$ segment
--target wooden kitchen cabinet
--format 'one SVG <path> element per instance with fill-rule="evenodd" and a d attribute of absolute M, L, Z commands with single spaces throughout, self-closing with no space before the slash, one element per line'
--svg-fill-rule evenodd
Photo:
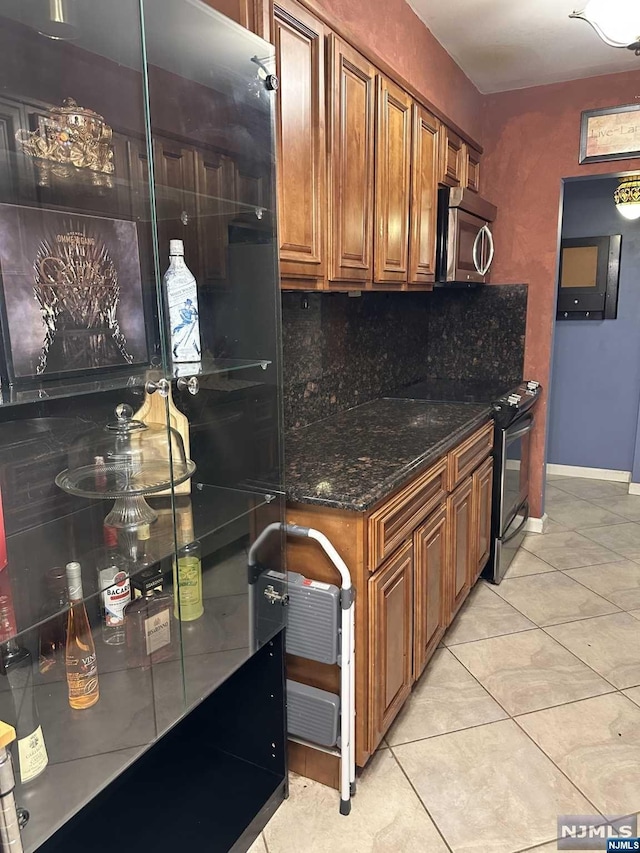
<path fill-rule="evenodd" d="M 228 223 L 231 217 L 230 199 L 232 195 L 234 163 L 229 157 L 213 152 L 195 150 L 195 168 L 197 199 L 196 207 L 198 234 L 198 246 L 200 254 L 200 276 L 199 283 L 215 287 L 222 287 L 226 282 L 227 271 Z"/>
<path fill-rule="evenodd" d="M 449 551 L 447 564 L 448 582 L 447 596 L 450 619 L 455 615 L 466 597 L 470 587 L 470 581 L 475 565 L 475 539 L 473 525 L 473 477 L 468 477 L 447 500 L 447 512 L 449 524 Z"/>
<path fill-rule="evenodd" d="M 328 135 L 329 157 L 328 229 L 329 241 L 329 286 L 337 282 L 336 289 L 345 289 L 345 284 L 360 288 L 373 280 L 373 215 L 375 96 L 376 70 L 363 56 L 335 35 L 329 35 L 329 53 L 328 118 L 330 125 Z"/>
<path fill-rule="evenodd" d="M 375 196 L 374 283 L 396 283 L 400 285 L 408 280 L 409 260 L 409 230 L 412 112 L 412 99 L 406 92 L 383 76 L 379 74 L 377 85 L 376 135 L 375 156 Z"/>
<path fill-rule="evenodd" d="M 469 145 L 465 144 L 465 187 L 475 192 L 479 192 L 480 186 L 480 153 Z"/>
<path fill-rule="evenodd" d="M 440 183 L 453 187 L 463 186 L 464 179 L 466 150 L 463 140 L 446 126 L 442 125 L 440 137 Z"/>
<path fill-rule="evenodd" d="M 413 576 L 413 545 L 410 539 L 369 579 L 369 641 L 370 655 L 369 712 L 370 750 L 375 749 L 411 691 L 412 674 Z"/>
<path fill-rule="evenodd" d="M 273 31 L 279 87 L 276 103 L 278 203 L 278 227 L 281 276 L 286 286 L 318 287 L 326 275 L 326 220 L 327 216 L 325 114 L 325 55 L 326 27 L 302 7 L 291 0 L 275 0 L 273 12 Z"/>
<path fill-rule="evenodd" d="M 409 285 L 424 285 L 434 281 L 435 274 L 438 175 L 439 165 L 439 121 L 419 104 L 414 104 L 412 112 L 412 145 L 411 190 L 409 246 Z"/>
<path fill-rule="evenodd" d="M 447 625 L 446 584 L 447 540 L 447 517 L 446 506 L 442 505 L 415 531 L 413 539 L 414 569 L 414 632 L 413 655 L 413 679 L 417 681 L 443 635 Z"/>
<path fill-rule="evenodd" d="M 470 585 L 474 583 L 486 565 L 490 555 L 491 543 L 491 520 L 493 473 L 493 459 L 489 458 L 473 473 L 473 490 L 474 518 L 473 523 L 475 538 L 475 558 L 472 565 L 472 574 L 470 578 Z"/>
<path fill-rule="evenodd" d="M 270 36 L 269 29 L 269 5 L 267 0 L 203 0 L 206 4 L 248 29 L 269 40 Z"/>

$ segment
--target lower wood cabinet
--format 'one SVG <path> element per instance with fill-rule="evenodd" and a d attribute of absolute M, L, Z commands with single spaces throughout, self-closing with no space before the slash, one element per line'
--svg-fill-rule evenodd
<path fill-rule="evenodd" d="M 412 678 L 413 592 L 413 544 L 410 539 L 370 578 L 368 591 L 369 609 L 369 647 L 370 651 L 369 712 L 370 752 L 375 749 L 411 691 Z"/>
<path fill-rule="evenodd" d="M 413 656 L 413 677 L 416 681 L 420 676 L 443 635 L 447 625 L 446 587 L 447 539 L 447 519 L 446 506 L 442 505 L 415 531 L 413 539 L 414 569 L 414 633 Z"/>
<path fill-rule="evenodd" d="M 448 589 L 447 593 L 451 619 L 457 612 L 466 597 L 470 587 L 470 580 L 475 567 L 475 539 L 473 525 L 473 477 L 469 476 L 447 500 L 447 510 L 449 525 Z"/>
<path fill-rule="evenodd" d="M 489 559 L 491 546 L 491 518 L 493 474 L 493 458 L 488 458 L 473 474 L 474 529 L 475 535 L 475 555 L 470 582 L 471 586 L 483 570 Z"/>

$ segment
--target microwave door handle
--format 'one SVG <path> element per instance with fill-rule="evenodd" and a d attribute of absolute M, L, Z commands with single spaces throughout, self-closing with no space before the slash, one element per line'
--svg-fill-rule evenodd
<path fill-rule="evenodd" d="M 478 257 L 478 250 L 479 244 L 483 237 L 483 227 L 478 232 L 475 239 L 473 244 L 472 255 L 473 260 L 475 268 L 478 273 L 482 275 L 482 271 Z"/>
<path fill-rule="evenodd" d="M 489 248 L 489 254 L 482 269 L 480 271 L 483 276 L 486 275 L 490 268 L 494 257 L 494 242 L 492 233 L 488 226 L 486 223 L 480 231 L 486 236 L 486 238 Z"/>

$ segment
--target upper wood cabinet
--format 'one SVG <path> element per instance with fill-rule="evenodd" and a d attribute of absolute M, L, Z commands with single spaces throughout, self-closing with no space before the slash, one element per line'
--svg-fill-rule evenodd
<path fill-rule="evenodd" d="M 329 235 L 329 282 L 349 284 L 359 287 L 373 280 L 373 196 L 374 172 L 375 92 L 376 69 L 354 49 L 334 35 L 329 35 L 329 103 L 328 118 L 330 125 L 328 133 L 329 155 L 328 231 Z"/>
<path fill-rule="evenodd" d="M 414 637 L 413 678 L 417 681 L 443 635 L 447 624 L 446 587 L 447 531 L 447 521 L 446 506 L 443 505 L 426 520 L 414 533 Z"/>
<path fill-rule="evenodd" d="M 290 0 L 278 0 L 274 4 L 273 34 L 276 53 L 277 74 L 280 84 L 276 102 L 278 205 L 278 229 L 280 245 L 280 268 L 282 278 L 323 280 L 326 274 L 326 252 L 325 248 L 327 207 L 326 199 L 325 96 L 325 27 L 302 7 Z"/>
<path fill-rule="evenodd" d="M 269 23 L 269 5 L 267 0 L 204 0 L 205 3 L 248 29 L 269 40 L 270 36 Z"/>
<path fill-rule="evenodd" d="M 409 265 L 409 222 L 411 161 L 412 99 L 406 92 L 379 74 L 377 89 L 376 142 L 375 167 L 375 202 L 374 281 L 380 283 L 396 282 L 400 284 L 407 281 Z"/>
<path fill-rule="evenodd" d="M 480 153 L 470 146 L 465 144 L 465 186 L 469 189 L 475 192 L 479 192 L 480 184 Z"/>
<path fill-rule="evenodd" d="M 369 580 L 368 598 L 369 606 L 369 709 L 370 751 L 374 750 L 411 691 L 412 676 L 413 547 L 410 539 Z"/>
<path fill-rule="evenodd" d="M 445 125 L 442 125 L 440 136 L 440 182 L 449 186 L 456 187 L 463 185 L 464 179 L 466 150 L 462 139 Z"/>
<path fill-rule="evenodd" d="M 409 236 L 409 285 L 420 285 L 433 282 L 435 277 L 438 173 L 439 169 L 439 121 L 419 104 L 413 104 L 413 111 L 410 229 Z"/>

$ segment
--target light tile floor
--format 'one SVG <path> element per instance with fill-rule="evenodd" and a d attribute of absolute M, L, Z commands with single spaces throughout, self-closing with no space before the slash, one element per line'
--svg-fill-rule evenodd
<path fill-rule="evenodd" d="M 530 534 L 500 587 L 479 581 L 380 748 L 362 774 L 350 817 L 339 816 L 337 792 L 292 774 L 289 799 L 279 808 L 250 853 L 432 853 L 551 853 L 556 850 L 556 817 L 560 814 L 632 814 L 640 811 L 640 496 L 628 496 L 625 484 L 553 476 L 548 483 L 546 508 L 551 521 L 547 534 Z"/>

